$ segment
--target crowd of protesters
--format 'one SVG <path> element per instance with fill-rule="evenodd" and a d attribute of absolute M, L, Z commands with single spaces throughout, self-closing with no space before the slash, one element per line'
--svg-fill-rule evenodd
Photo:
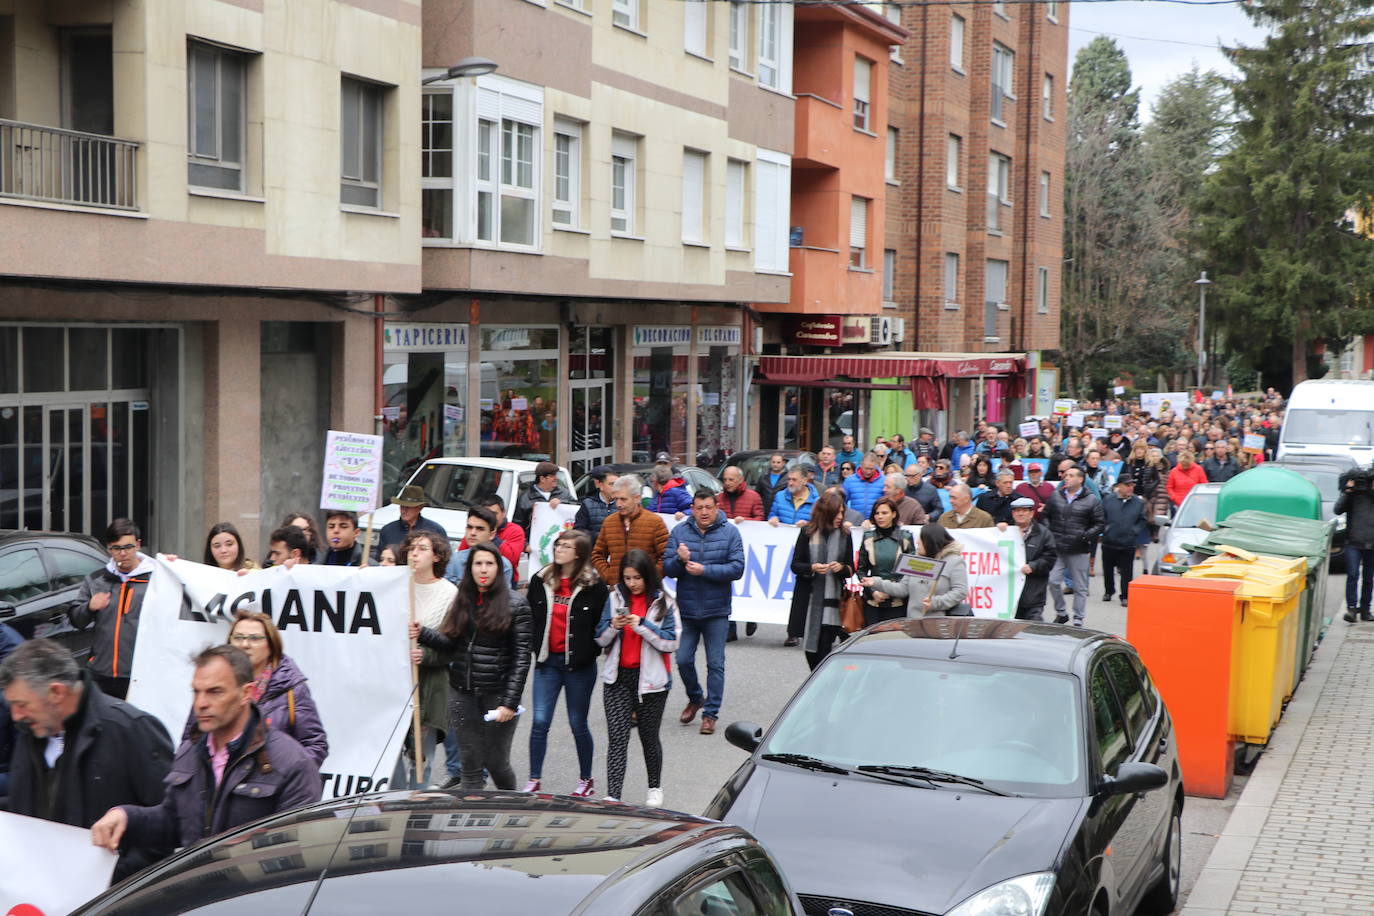
<path fill-rule="evenodd" d="M 418 736 L 410 735 L 391 780 L 394 787 L 516 788 L 511 752 L 527 680 L 534 680 L 526 792 L 543 791 L 543 768 L 561 698 L 579 770 L 574 797 L 595 794 L 590 706 L 600 681 L 606 721 L 608 799 L 620 800 L 633 730 L 638 731 L 651 806 L 664 804 L 663 753 L 659 733 L 676 670 L 688 699 L 677 720 L 713 735 L 726 688 L 725 644 L 733 638 L 732 585 L 745 571 L 739 520 L 798 528 L 791 561 L 795 582 L 785 644 L 800 646 L 813 669 L 846 634 L 838 613 L 848 591 L 861 593 L 865 625 L 900 617 L 969 614 L 967 574 L 953 530 L 1017 526 L 1026 548 L 1018 618 L 1039 620 L 1052 601 L 1057 622 L 1082 625 L 1099 554 L 1106 598 L 1125 601 L 1136 564 L 1155 535 L 1155 523 L 1202 481 L 1224 481 L 1274 454 L 1284 403 L 1271 391 L 1263 398 L 1168 405 L 1153 416 L 1124 400 L 1079 403 L 1076 412 L 1007 428 L 983 421 L 940 442 L 928 428 L 876 437 L 866 450 L 849 435 L 818 450 L 815 463 L 775 454 L 752 486 L 737 466 L 723 470 L 720 493 L 689 489 L 662 460 L 642 479 L 600 467 L 570 526 L 554 540 L 552 562 L 521 582 L 533 508 L 575 501 L 559 484 L 557 466 L 541 462 L 508 522 L 505 503 L 496 495 L 469 509 L 465 539 L 454 548 L 442 526 L 423 515 L 424 492 L 408 485 L 392 500 L 401 512 L 365 551 L 356 514 L 289 511 L 269 537 L 264 565 L 408 565 L 414 581 L 413 661 L 418 665 L 422 767 L 409 756 Z M 177 744 L 157 720 L 125 702 L 144 597 L 156 568 L 133 521 L 116 518 L 104 533 L 110 562 L 86 578 L 67 612 L 73 627 L 92 630 L 93 646 L 85 668 L 56 642 L 23 639 L 0 624 L 0 687 L 9 706 L 0 739 L 0 792 L 9 810 L 92 829 L 93 842 L 121 853 L 116 879 L 211 833 L 321 798 L 320 769 L 330 746 L 303 672 L 291 659 L 271 617 L 251 608 L 239 611 L 221 644 L 195 657 L 192 712 Z M 241 575 L 258 568 L 233 524 L 219 523 L 206 535 L 203 562 Z M 898 574 L 899 560 L 912 555 L 942 561 L 939 575 L 927 583 Z M 443 741 L 448 782 L 430 768 Z M 704 648 L 706 677 L 696 670 L 697 648 Z"/>

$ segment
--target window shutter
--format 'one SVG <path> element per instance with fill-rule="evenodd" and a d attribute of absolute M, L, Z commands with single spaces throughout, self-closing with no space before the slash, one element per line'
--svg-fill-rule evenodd
<path fill-rule="evenodd" d="M 686 51 L 697 55 L 706 56 L 707 23 L 707 6 L 705 0 L 684 0 L 684 46 Z"/>
<path fill-rule="evenodd" d="M 866 248 L 867 232 L 868 200 L 864 198 L 854 197 L 851 202 L 850 247 L 861 249 Z"/>
<path fill-rule="evenodd" d="M 705 154 L 692 150 L 685 150 L 683 159 L 682 204 L 682 236 L 684 240 L 699 241 L 703 239 L 703 205 L 705 170 Z"/>
<path fill-rule="evenodd" d="M 781 169 L 777 164 L 759 160 L 756 164 L 756 199 L 755 228 L 756 266 L 763 269 L 776 270 L 775 238 L 778 232 L 777 193 L 777 172 Z"/>
<path fill-rule="evenodd" d="M 734 159 L 727 162 L 726 213 L 725 242 L 727 246 L 738 247 L 743 245 L 744 196 L 745 192 L 745 164 Z"/>

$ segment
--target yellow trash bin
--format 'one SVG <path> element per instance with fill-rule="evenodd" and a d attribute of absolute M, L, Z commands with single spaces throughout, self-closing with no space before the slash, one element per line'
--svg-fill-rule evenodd
<path fill-rule="evenodd" d="M 1238 580 L 1241 584 L 1235 595 L 1242 603 L 1239 644 L 1232 673 L 1232 686 L 1229 722 L 1233 737 L 1250 744 L 1265 744 L 1281 715 L 1283 702 L 1291 695 L 1296 654 L 1299 595 L 1305 587 L 1305 567 L 1301 572 L 1291 559 L 1257 556 L 1250 560 L 1232 556 L 1218 556 L 1186 571 L 1185 577 Z"/>

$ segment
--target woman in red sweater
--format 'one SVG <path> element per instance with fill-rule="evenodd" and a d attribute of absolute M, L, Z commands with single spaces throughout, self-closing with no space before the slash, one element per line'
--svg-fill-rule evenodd
<path fill-rule="evenodd" d="M 1169 497 L 1176 509 L 1195 485 L 1207 482 L 1207 477 L 1200 465 L 1196 464 L 1193 453 L 1186 450 L 1179 453 L 1177 466 L 1169 472 L 1166 487 Z"/>

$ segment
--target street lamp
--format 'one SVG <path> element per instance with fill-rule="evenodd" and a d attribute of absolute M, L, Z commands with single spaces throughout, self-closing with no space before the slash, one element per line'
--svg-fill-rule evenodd
<path fill-rule="evenodd" d="M 493 72 L 498 69 L 498 63 L 489 59 L 475 56 L 465 58 L 453 65 L 444 73 L 423 79 L 421 85 L 427 85 L 438 81 L 485 75 Z"/>
<path fill-rule="evenodd" d="M 1203 390 L 1204 374 L 1206 361 L 1205 340 L 1205 327 L 1206 301 L 1207 287 L 1213 284 L 1207 277 L 1206 271 L 1202 271 L 1199 279 L 1193 283 L 1199 287 L 1200 301 L 1198 336 L 1197 383 L 1199 390 Z"/>

